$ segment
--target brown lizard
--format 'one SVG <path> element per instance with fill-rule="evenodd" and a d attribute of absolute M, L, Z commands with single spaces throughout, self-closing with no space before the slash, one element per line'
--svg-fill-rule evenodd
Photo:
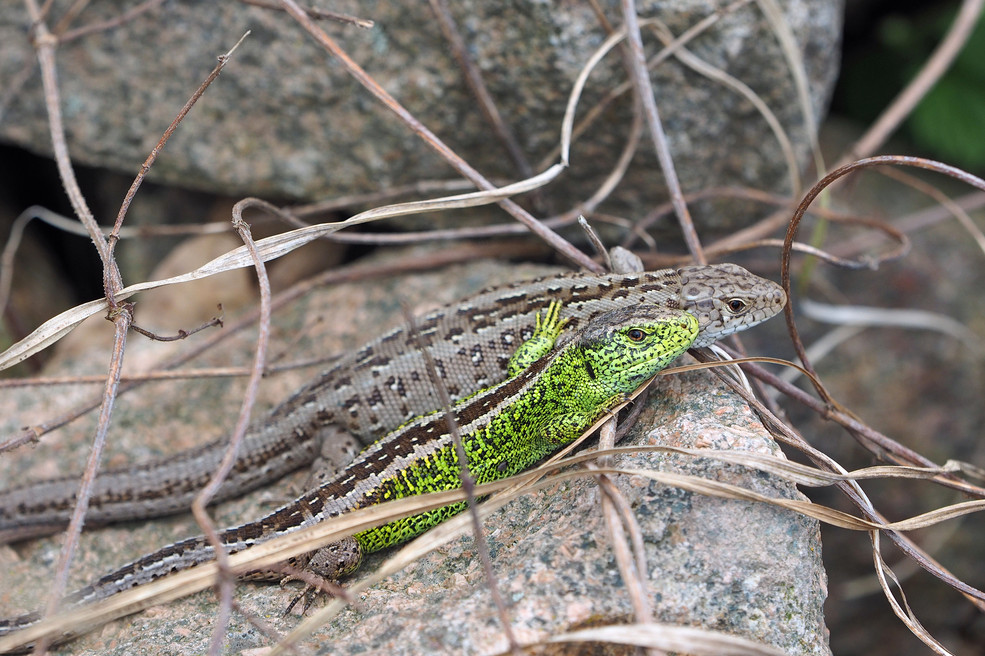
<path fill-rule="evenodd" d="M 487 289 L 459 303 L 426 314 L 416 322 L 420 340 L 435 361 L 439 376 L 455 401 L 502 381 L 515 348 L 532 334 L 538 312 L 557 300 L 565 307 L 571 329 L 604 312 L 646 304 L 689 311 L 699 320 L 699 334 L 693 345 L 702 346 L 775 315 L 786 301 L 780 286 L 730 263 L 640 273 L 597 275 L 570 273 Z M 357 451 L 411 419 L 441 406 L 427 377 L 422 353 L 407 328 L 398 328 L 340 359 L 249 430 L 236 463 L 214 501 L 231 498 L 270 482 L 302 466 L 317 462 L 309 488 L 316 487 L 343 466 Z M 87 517 L 88 526 L 164 515 L 184 511 L 215 469 L 227 444 L 222 440 L 165 459 L 131 467 L 107 470 L 99 474 Z M 74 506 L 77 478 L 68 477 L 26 484 L 0 491 L 0 544 L 55 533 L 66 525 Z"/>

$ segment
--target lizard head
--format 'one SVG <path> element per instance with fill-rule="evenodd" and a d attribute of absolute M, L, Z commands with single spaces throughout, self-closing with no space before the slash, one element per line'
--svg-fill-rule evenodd
<path fill-rule="evenodd" d="M 699 327 L 697 319 L 689 312 L 642 305 L 635 307 L 611 311 L 595 319 L 581 334 L 579 343 L 588 376 L 598 385 L 604 386 L 610 394 L 629 394 L 688 349 L 698 335 Z"/>
<path fill-rule="evenodd" d="M 681 295 L 684 309 L 693 314 L 699 322 L 700 336 L 693 342 L 694 347 L 707 346 L 723 337 L 755 325 L 779 313 L 787 302 L 783 288 L 773 282 L 752 274 L 738 265 L 726 263 L 717 265 L 681 267 L 678 271 L 682 282 Z"/>

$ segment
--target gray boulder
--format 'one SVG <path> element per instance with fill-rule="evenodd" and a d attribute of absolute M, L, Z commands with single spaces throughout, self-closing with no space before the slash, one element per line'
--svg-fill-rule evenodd
<path fill-rule="evenodd" d="M 216 62 L 248 29 L 253 32 L 173 137 L 151 174 L 160 181 L 224 193 L 311 199 L 379 190 L 424 179 L 457 178 L 457 174 L 365 91 L 285 13 L 229 1 L 218 3 L 170 2 L 117 28 L 61 44 L 57 57 L 63 110 L 73 158 L 80 162 L 134 174 L 176 113 Z M 587 3 L 488 2 L 465 0 L 449 4 L 467 46 L 519 148 L 534 165 L 556 147 L 564 105 L 578 71 L 606 35 Z M 522 176 L 485 123 L 427 3 L 336 2 L 330 7 L 377 21 L 370 30 L 324 22 L 323 26 L 379 83 L 476 168 L 492 179 L 514 180 Z M 718 185 L 745 185 L 790 192 L 784 161 L 768 126 L 745 99 L 670 59 L 652 73 L 658 102 L 685 190 Z M 755 2 L 721 18 L 688 46 L 696 55 L 738 78 L 758 93 L 791 134 L 799 161 L 806 163 L 808 137 L 789 70 L 777 40 Z M 785 0 L 780 3 L 804 64 L 814 117 L 823 115 L 837 72 L 842 9 L 841 1 Z M 630 95 L 623 95 L 574 146 L 571 170 L 545 194 L 543 208 L 565 208 L 599 184 L 622 150 L 630 124 Z M 0 139 L 40 152 L 50 152 L 50 140 L 37 70 L 0 116 Z M 609 210 L 632 214 L 665 198 L 650 142 L 647 138 Z M 21 2 L 0 5 L 0 80 L 12 81 L 35 56 L 25 34 L 28 21 Z M 711 4 L 682 0 L 637 2 L 640 17 L 657 17 L 678 35 L 716 9 Z M 626 77 L 614 52 L 590 81 L 578 116 Z M 75 27 L 116 17 L 120 9 L 113 3 L 92 3 L 71 25 Z M 621 24 L 617 1 L 601 1 L 610 23 Z M 644 35 L 650 55 L 660 44 L 648 30 Z M 56 2 L 51 25 L 68 2 Z"/>
<path fill-rule="evenodd" d="M 817 522 L 770 506 L 709 498 L 635 477 L 615 477 L 642 528 L 647 565 L 646 580 L 656 621 L 715 629 L 772 645 L 789 654 L 828 655 L 822 610 L 826 589 Z M 589 476 L 520 498 L 484 522 L 494 568 L 507 601 L 515 633 L 525 642 L 592 625 L 632 623 L 631 608 L 600 513 L 596 483 Z M 360 595 L 357 603 L 302 645 L 314 652 L 411 654 L 430 653 L 492 654 L 506 647 L 471 537 L 464 536 Z M 465 295 L 484 285 L 542 275 L 546 268 L 479 262 L 426 275 L 318 289 L 299 303 L 276 313 L 273 335 L 289 342 L 292 359 L 341 351 L 401 320 L 393 299 L 400 297 L 418 312 Z M 223 435 L 234 422 L 242 386 L 216 379 L 159 383 L 122 397 L 117 404 L 105 460 L 114 466 L 189 447 Z M 754 414 L 705 372 L 663 378 L 625 444 L 649 444 L 780 453 Z M 205 653 L 216 611 L 214 594 L 206 592 L 109 624 L 60 649 L 65 654 Z M 199 532 L 188 515 L 84 532 L 73 574 L 73 588 L 155 548 Z M 39 605 L 61 540 L 45 539 L 0 548 L 4 585 L 0 593 L 0 615 L 15 614 Z M 88 418 L 43 438 L 41 446 L 0 457 L 0 481 L 9 482 L 81 471 L 92 426 Z M 802 498 L 793 486 L 757 472 L 708 458 L 643 454 L 616 460 L 619 467 L 682 472 L 738 485 L 775 497 Z M 17 388 L 0 395 L 0 431 L 6 436 L 21 426 L 46 420 L 94 393 L 92 389 L 73 387 L 56 391 Z M 285 634 L 301 618 L 280 615 L 296 590 L 243 583 L 235 592 L 240 605 Z M 215 509 L 217 523 L 229 525 L 261 516 L 298 489 L 306 474 L 300 473 L 278 489 L 261 491 Z M 106 348 L 77 346 L 54 360 L 46 374 L 101 370 L 107 361 Z M 253 336 L 244 333 L 207 352 L 193 366 L 221 366 L 248 362 Z M 248 653 L 270 642 L 241 616 L 234 613 L 225 653 Z M 294 371 L 265 380 L 263 399 L 255 417 L 311 375 Z M 179 345 L 131 339 L 127 357 L 145 367 Z M 185 304 L 196 302 L 183 287 L 175 292 Z M 373 571 L 383 557 L 373 557 L 363 571 Z M 204 290 L 212 308 L 219 290 Z M 321 317 L 317 332 L 303 330 Z M 99 318 L 103 334 L 112 329 Z"/>

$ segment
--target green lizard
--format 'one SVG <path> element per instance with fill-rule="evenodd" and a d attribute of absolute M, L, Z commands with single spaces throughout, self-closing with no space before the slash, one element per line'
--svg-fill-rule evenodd
<path fill-rule="evenodd" d="M 502 479 L 523 471 L 578 436 L 689 347 L 699 334 L 699 321 L 688 311 L 649 306 L 613 310 L 596 318 L 579 331 L 561 334 L 566 321 L 559 317 L 560 304 L 552 303 L 538 319 L 535 334 L 521 345 L 510 360 L 507 380 L 459 402 L 452 411 L 460 430 L 471 473 L 478 483 Z M 460 488 L 460 467 L 444 413 L 436 412 L 414 419 L 367 448 L 344 470 L 321 486 L 261 519 L 220 533 L 220 541 L 230 553 L 352 510 L 418 494 Z M 311 569 L 323 577 L 336 579 L 356 569 L 363 555 L 406 541 L 465 508 L 464 501 L 367 530 L 292 563 Z M 214 549 L 203 536 L 175 543 L 121 568 L 69 597 L 70 604 L 89 603 L 215 558 Z M 37 613 L 0 622 L 0 637 L 38 621 Z"/>
<path fill-rule="evenodd" d="M 655 310 L 650 308 L 620 310 L 605 314 L 552 356 L 547 358 L 565 322 L 558 319 L 559 303 L 551 303 L 533 337 L 522 344 L 511 359 L 507 381 L 460 403 L 452 410 L 461 430 L 469 467 L 476 483 L 485 483 L 518 474 L 577 437 L 690 346 L 698 334 L 698 320 L 686 311 Z M 441 412 L 419 418 L 367 449 L 356 462 L 380 462 L 384 457 L 394 464 L 377 474 L 379 483 L 368 490 L 356 492 L 358 506 L 460 487 L 460 464 Z M 357 534 L 352 538 L 358 546 L 350 560 L 317 564 L 313 569 L 324 577 L 335 578 L 355 570 L 362 555 L 406 541 L 466 508 L 464 501 L 433 511 L 405 518 Z M 335 500 L 348 497 L 348 489 L 344 484 L 335 490 Z M 345 482 L 346 473 L 334 480 Z"/>

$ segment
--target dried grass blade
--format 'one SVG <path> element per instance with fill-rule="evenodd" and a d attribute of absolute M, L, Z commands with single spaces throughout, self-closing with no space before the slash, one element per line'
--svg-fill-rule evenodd
<path fill-rule="evenodd" d="M 501 188 L 428 200 L 395 204 L 366 211 L 341 222 L 318 224 L 283 233 L 256 242 L 257 251 L 264 262 L 280 257 L 313 240 L 349 227 L 386 218 L 424 212 L 463 208 L 489 204 L 510 196 L 526 192 L 547 184 L 563 171 L 562 165 L 556 165 L 536 176 Z M 87 318 L 108 309 L 107 301 L 100 299 L 79 305 L 55 316 L 0 354 L 0 370 L 13 366 L 55 343 Z M 234 269 L 253 266 L 253 261 L 244 245 L 227 253 L 188 273 L 158 281 L 149 281 L 128 286 L 115 293 L 115 301 L 121 301 L 141 291 L 201 279 Z"/>
<path fill-rule="evenodd" d="M 545 643 L 597 642 L 619 644 L 653 648 L 667 651 L 699 655 L 720 656 L 778 656 L 786 653 L 776 648 L 737 636 L 700 628 L 655 623 L 643 624 L 614 625 L 591 628 L 553 636 Z"/>

